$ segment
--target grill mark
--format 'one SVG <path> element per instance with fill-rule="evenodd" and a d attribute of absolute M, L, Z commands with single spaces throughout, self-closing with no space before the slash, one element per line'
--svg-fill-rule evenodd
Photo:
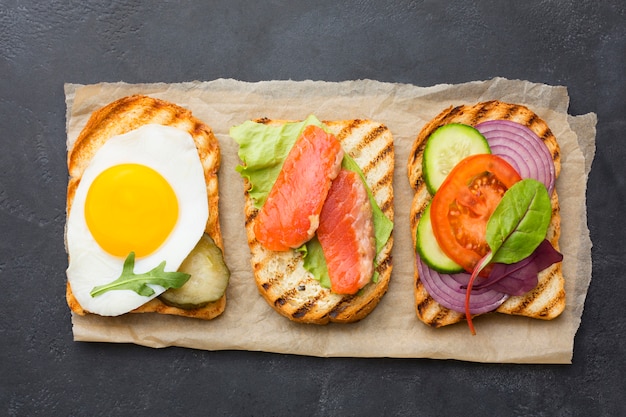
<path fill-rule="evenodd" d="M 561 300 L 563 300 L 565 296 L 565 292 L 562 288 L 557 294 L 556 296 L 552 298 L 548 304 L 540 311 L 539 316 L 542 317 L 550 317 L 550 313 L 555 307 L 556 306 L 561 303 Z"/>
<path fill-rule="evenodd" d="M 339 314 L 345 310 L 346 306 L 348 306 L 355 297 L 354 295 L 348 295 L 344 297 L 329 311 L 328 315 L 333 318 L 336 318 Z"/>
<path fill-rule="evenodd" d="M 319 293 L 312 299 L 310 299 L 304 304 L 295 311 L 292 315 L 293 318 L 299 319 L 305 316 L 309 313 L 311 309 L 317 302 L 320 298 L 321 297 Z"/>
<path fill-rule="evenodd" d="M 416 305 L 416 308 L 421 316 L 424 317 L 432 305 L 436 303 L 429 294 L 428 296 L 421 301 L 421 302 Z M 437 315 L 434 319 L 428 320 L 427 324 L 433 327 L 439 327 L 438 323 L 439 323 L 440 319 Z"/>
<path fill-rule="evenodd" d="M 427 295 L 420 302 L 416 303 L 415 307 L 419 316 L 422 317 L 424 322 L 433 328 L 437 328 L 442 326 L 449 322 L 448 317 L 455 313 L 437 303 L 423 287 L 421 280 L 417 279 L 415 283 L 416 292 L 422 292 Z M 432 319 L 426 319 L 426 315 L 431 309 L 438 312 Z"/>
<path fill-rule="evenodd" d="M 250 223 L 252 223 L 257 216 L 259 211 L 256 209 L 252 209 L 246 216 L 245 221 L 245 225 L 246 227 L 250 225 Z"/>
<path fill-rule="evenodd" d="M 554 137 L 554 135 L 550 129 L 546 126 L 544 125 L 542 130 L 538 133 L 538 135 L 544 143 L 550 141 L 550 139 Z"/>
<path fill-rule="evenodd" d="M 382 125 L 378 125 L 378 126 L 368 132 L 356 146 L 356 150 L 361 150 L 374 141 L 383 134 L 383 133 L 387 131 L 386 127 Z"/>
<path fill-rule="evenodd" d="M 119 100 L 112 105 L 108 106 L 106 113 L 102 116 L 100 121 L 97 125 L 103 124 L 107 124 L 107 126 L 112 119 L 116 119 L 118 113 L 126 114 L 128 108 L 130 107 L 133 100 L 131 100 L 132 96 L 121 100 Z"/>
<path fill-rule="evenodd" d="M 423 150 L 425 146 L 426 140 L 427 139 L 423 139 L 418 145 L 414 152 L 411 154 L 410 159 L 410 163 L 415 166 L 421 168 L 420 164 L 417 164 L 417 160 L 419 156 L 423 154 Z M 419 137 L 415 139 L 418 141 Z"/>
<path fill-rule="evenodd" d="M 450 313 L 450 310 L 446 308 L 442 307 L 441 308 L 437 314 L 431 321 L 430 325 L 437 328 L 440 327 L 445 324 L 446 320 Z"/>
<path fill-rule="evenodd" d="M 423 212 L 423 210 L 420 210 L 414 214 L 410 219 L 410 224 L 411 230 L 416 230 L 418 224 L 420 219 Z"/>
<path fill-rule="evenodd" d="M 392 257 L 393 256 L 389 255 L 384 258 L 382 262 L 377 265 L 376 270 L 381 276 L 385 270 L 386 271 L 391 265 L 392 259 Z"/>
<path fill-rule="evenodd" d="M 369 161 L 368 161 L 367 165 L 361 168 L 362 172 L 366 175 L 379 164 L 383 160 L 393 153 L 393 143 L 389 143 L 382 149 Z M 362 142 L 357 145 L 361 151 L 362 147 L 359 146 L 364 142 Z"/>
<path fill-rule="evenodd" d="M 190 134 L 192 134 L 192 136 L 202 136 L 207 135 L 211 132 L 207 125 L 197 119 L 193 121 L 193 125 L 189 130 Z"/>
<path fill-rule="evenodd" d="M 480 122 L 484 117 L 484 115 L 488 113 L 490 109 L 489 109 L 491 102 L 486 102 L 481 105 L 480 108 L 475 109 L 474 113 L 472 114 L 472 118 L 470 123 L 469 124 L 473 126 L 474 125 Z"/>
<path fill-rule="evenodd" d="M 360 313 L 363 311 L 369 310 L 372 310 L 372 305 L 373 303 L 377 303 L 379 300 L 379 298 L 371 298 L 353 314 L 357 316 L 362 314 Z"/>
<path fill-rule="evenodd" d="M 265 291 L 268 291 L 276 282 L 280 280 L 284 277 L 284 273 L 277 273 L 277 274 L 271 277 L 261 284 L 261 285 Z M 253 266 L 253 270 L 257 271 L 263 268 L 264 267 L 264 263 L 260 262 L 256 262 Z"/>
<path fill-rule="evenodd" d="M 346 139 L 345 138 L 349 136 L 353 130 L 359 126 L 363 121 L 359 119 L 355 119 L 351 121 L 350 122 L 350 123 L 342 129 L 340 131 L 335 137 L 341 142 L 342 142 Z M 326 123 L 328 122 L 323 122 Z"/>
<path fill-rule="evenodd" d="M 296 268 L 301 257 L 300 255 L 292 259 L 291 260 L 291 261 L 287 263 L 287 271 L 288 273 L 292 273 Z"/>
<path fill-rule="evenodd" d="M 456 106 L 450 110 L 446 116 L 447 118 L 453 117 L 457 115 L 462 115 L 464 106 Z"/>
<path fill-rule="evenodd" d="M 274 305 L 278 306 L 282 306 L 287 303 L 288 300 L 294 295 L 297 290 L 298 289 L 293 288 L 284 292 L 280 295 L 274 300 Z"/>
<path fill-rule="evenodd" d="M 377 194 L 380 190 L 392 185 L 393 179 L 393 172 L 391 171 L 389 172 L 388 172 L 378 181 L 370 187 L 371 190 L 373 194 Z"/>
<path fill-rule="evenodd" d="M 384 201 L 382 205 L 380 205 L 380 209 L 384 212 L 382 213 L 388 214 L 393 207 L 393 199 L 386 199 L 388 200 Z"/>
<path fill-rule="evenodd" d="M 527 307 L 531 304 L 536 300 L 538 295 L 542 293 L 545 289 L 553 280 L 556 276 L 555 271 L 551 271 L 546 279 L 542 282 L 538 283 L 538 285 L 534 288 L 530 294 L 525 295 L 523 299 L 511 310 L 512 314 L 523 314 Z"/>

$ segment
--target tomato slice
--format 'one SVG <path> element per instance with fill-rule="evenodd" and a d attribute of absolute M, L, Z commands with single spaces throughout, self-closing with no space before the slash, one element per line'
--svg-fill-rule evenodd
<path fill-rule="evenodd" d="M 434 196 L 431 206 L 431 221 L 435 237 L 441 248 L 450 258 L 463 267 L 466 271 L 471 272 L 477 263 L 489 250 L 485 238 L 487 221 L 507 189 L 522 179 L 516 170 L 507 162 L 499 156 L 491 154 L 476 154 L 461 160 L 448 175 Z"/>

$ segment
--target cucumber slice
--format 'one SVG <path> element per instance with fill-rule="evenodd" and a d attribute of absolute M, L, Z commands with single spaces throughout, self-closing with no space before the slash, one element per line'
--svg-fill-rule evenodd
<path fill-rule="evenodd" d="M 224 261 L 222 251 L 205 232 L 197 244 L 180 266 L 179 271 L 192 275 L 182 287 L 177 289 L 173 288 L 169 289 L 160 295 L 160 299 L 167 305 L 185 309 L 199 308 L 205 306 L 211 302 L 216 301 L 222 297 L 228 285 L 230 272 Z"/>
<path fill-rule="evenodd" d="M 432 269 L 438 272 L 445 273 L 455 273 L 462 272 L 465 270 L 445 254 L 440 247 L 433 232 L 430 216 L 430 202 L 422 215 L 418 224 L 416 239 L 416 249 L 421 259 Z"/>
<path fill-rule="evenodd" d="M 433 195 L 443 182 L 448 174 L 456 164 L 466 157 L 474 154 L 491 153 L 488 143 L 484 136 L 476 129 L 468 125 L 457 123 L 451 123 L 437 128 L 429 137 L 424 149 L 422 165 L 423 167 L 423 176 L 429 192 Z"/>

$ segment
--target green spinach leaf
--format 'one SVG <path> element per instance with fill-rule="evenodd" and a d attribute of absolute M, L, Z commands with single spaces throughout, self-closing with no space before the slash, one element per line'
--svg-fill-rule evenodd
<path fill-rule="evenodd" d="M 540 243 L 545 239 L 551 216 L 551 204 L 549 195 L 544 185 L 539 181 L 532 179 L 524 179 L 514 185 L 506 192 L 487 223 L 486 240 L 493 255 L 491 261 L 508 264 L 520 261 L 531 255 Z"/>

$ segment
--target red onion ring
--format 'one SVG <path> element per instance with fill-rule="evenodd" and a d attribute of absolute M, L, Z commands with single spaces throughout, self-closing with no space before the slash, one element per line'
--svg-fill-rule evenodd
<path fill-rule="evenodd" d="M 466 273 L 450 274 L 445 274 L 439 273 L 429 268 L 418 256 L 417 261 L 418 274 L 425 288 L 435 301 L 441 305 L 452 310 L 463 313 L 465 312 L 465 303 L 466 289 L 462 286 L 466 286 L 471 275 Z M 491 289 L 483 288 L 484 289 L 472 290 L 470 301 L 470 310 L 471 314 L 480 314 L 489 312 L 494 310 L 508 299 L 509 295 Z"/>
<path fill-rule="evenodd" d="M 556 178 L 554 164 L 549 150 L 543 142 L 534 132 L 524 125 L 508 120 L 491 120 L 480 123 L 475 126 L 487 140 L 491 149 L 492 153 L 502 157 L 516 169 L 522 178 L 533 178 L 543 183 L 551 196 Z"/>

